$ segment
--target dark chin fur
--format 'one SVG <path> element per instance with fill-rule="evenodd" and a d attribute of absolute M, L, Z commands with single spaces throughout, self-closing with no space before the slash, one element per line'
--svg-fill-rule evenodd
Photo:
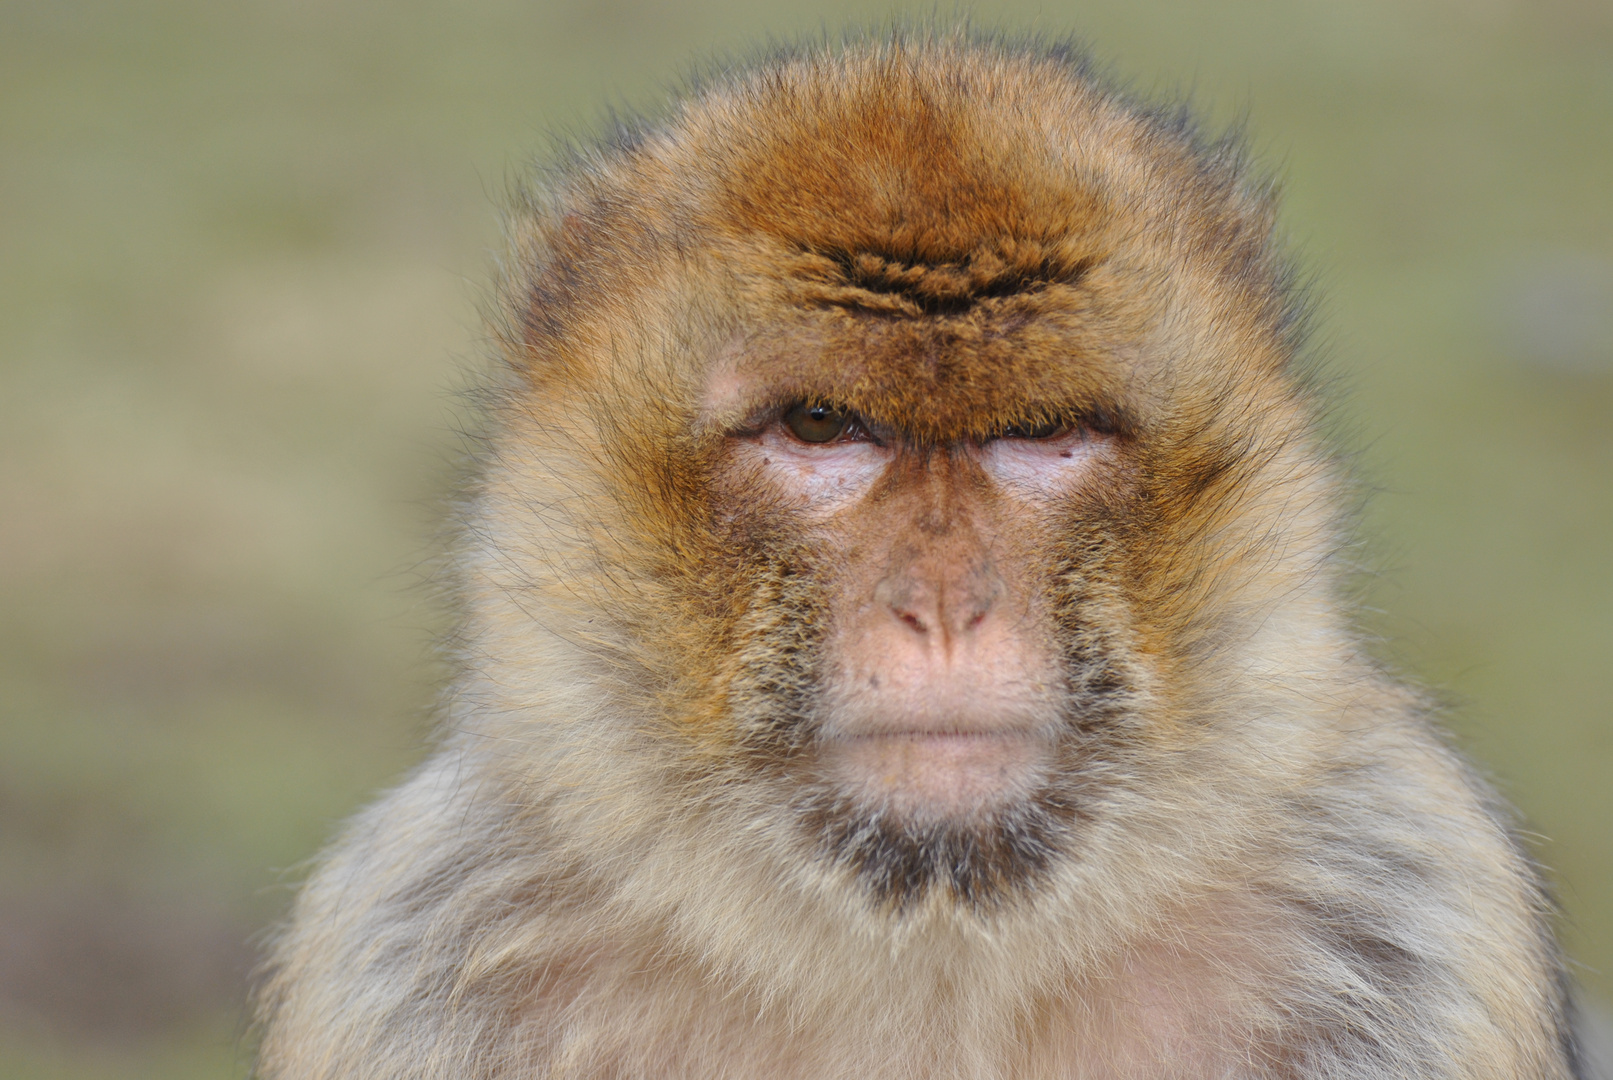
<path fill-rule="evenodd" d="M 974 909 L 994 908 L 1042 878 L 1059 859 L 1069 857 L 1075 848 L 1072 841 L 1080 813 L 1073 793 L 1050 787 L 980 819 L 915 821 L 854 801 L 829 789 L 810 790 L 795 803 L 796 815 L 809 834 L 820 856 L 852 870 L 879 906 L 899 911 L 909 908 L 937 889 L 956 902 Z"/>

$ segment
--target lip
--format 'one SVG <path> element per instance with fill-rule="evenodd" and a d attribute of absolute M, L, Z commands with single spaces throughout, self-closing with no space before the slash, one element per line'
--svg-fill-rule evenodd
<path fill-rule="evenodd" d="M 830 741 L 855 745 L 890 742 L 932 743 L 938 745 L 955 745 L 964 746 L 1009 742 L 1028 742 L 1036 740 L 1036 733 L 1025 730 L 980 731 L 962 731 L 911 729 L 902 730 L 850 733 L 836 736 Z"/>
<path fill-rule="evenodd" d="M 922 816 L 972 814 L 1024 794 L 1050 762 L 1051 742 L 1035 729 L 953 730 L 904 728 L 839 734 L 825 741 L 826 764 L 845 789 L 890 807 Z"/>

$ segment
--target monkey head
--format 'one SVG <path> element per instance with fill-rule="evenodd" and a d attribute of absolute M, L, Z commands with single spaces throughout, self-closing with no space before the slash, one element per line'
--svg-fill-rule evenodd
<path fill-rule="evenodd" d="M 1228 151 L 1200 144 L 1190 129 L 1118 102 L 1056 57 L 995 63 L 988 51 L 931 43 L 920 65 L 897 43 L 831 62 L 803 57 L 689 99 L 666 121 L 623 133 L 605 159 L 567 172 L 526 203 L 504 324 L 511 374 L 472 543 L 471 615 L 481 677 L 533 683 L 534 716 L 564 715 L 567 679 L 613 706 L 536 724 L 570 749 L 546 784 L 588 785 L 588 752 L 642 761 L 647 817 L 730 813 L 735 830 L 764 834 L 772 859 L 852 879 L 875 906 L 899 912 L 924 902 L 988 909 L 1023 898 L 1026 885 L 1076 871 L 1140 813 L 1166 813 L 1195 753 L 1236 757 L 1224 735 L 1291 686 L 1252 678 L 1272 648 L 1336 664 L 1341 640 L 1323 564 L 1332 549 L 1331 491 L 1291 368 L 1297 312 L 1271 241 L 1270 207 Z"/>

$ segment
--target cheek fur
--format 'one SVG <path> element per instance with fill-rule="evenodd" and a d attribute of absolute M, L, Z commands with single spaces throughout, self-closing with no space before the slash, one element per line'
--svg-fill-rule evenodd
<path fill-rule="evenodd" d="M 818 577 L 816 553 L 804 545 L 790 544 L 770 550 L 752 566 L 749 600 L 734 632 L 734 660 L 726 692 L 735 740 L 745 761 L 767 773 L 774 773 L 800 758 L 813 737 L 813 714 L 818 707 L 823 633 L 827 618 L 826 596 Z"/>

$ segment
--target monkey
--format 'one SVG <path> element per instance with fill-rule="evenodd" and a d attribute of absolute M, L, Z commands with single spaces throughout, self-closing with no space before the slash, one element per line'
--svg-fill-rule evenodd
<path fill-rule="evenodd" d="M 690 88 L 657 120 L 627 121 L 518 195 L 492 333 L 498 357 L 484 443 L 451 561 L 459 624 L 440 740 L 426 763 L 348 824 L 301 889 L 262 982 L 257 1073 L 264 1080 L 614 1078 L 1176 1078 L 1553 1080 L 1581 1076 L 1548 894 L 1503 805 L 1439 732 L 1434 707 L 1367 651 L 1350 605 L 1350 489 L 1305 365 L 1308 300 L 1275 229 L 1275 192 L 1231 138 L 1206 138 L 1183 111 L 1137 103 L 1070 49 L 938 29 L 785 49 Z"/>

